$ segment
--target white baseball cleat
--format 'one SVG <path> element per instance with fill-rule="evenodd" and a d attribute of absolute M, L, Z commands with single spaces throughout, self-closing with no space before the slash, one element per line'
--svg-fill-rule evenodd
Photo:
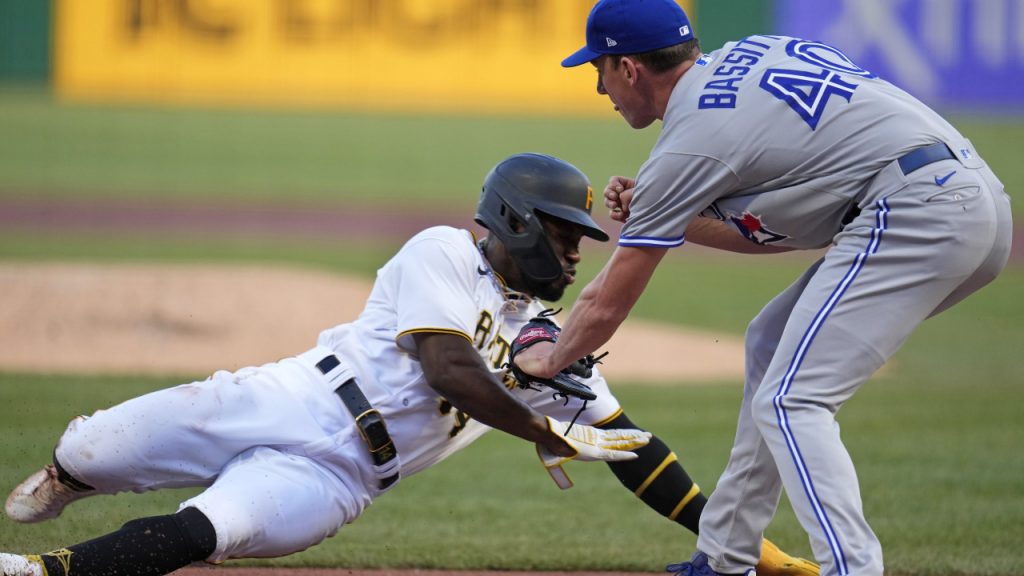
<path fill-rule="evenodd" d="M 8 516 L 15 521 L 23 523 L 33 523 L 55 518 L 60 515 L 65 507 L 71 502 L 93 494 L 93 490 L 83 491 L 76 491 L 58 481 L 56 467 L 52 464 L 48 464 L 42 469 L 31 475 L 14 489 L 7 499 L 5 509 Z"/>
<path fill-rule="evenodd" d="M 20 555 L 5 553 L 0 553 L 0 576 L 44 576 L 43 567 L 37 556 L 33 559 Z"/>

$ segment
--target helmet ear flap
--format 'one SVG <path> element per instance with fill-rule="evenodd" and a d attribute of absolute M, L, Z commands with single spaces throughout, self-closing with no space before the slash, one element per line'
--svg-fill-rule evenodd
<path fill-rule="evenodd" d="M 563 273 L 561 264 L 547 240 L 541 220 L 531 208 L 526 205 L 522 198 L 493 186 L 484 185 L 475 219 L 477 223 L 486 228 L 504 245 L 505 249 L 526 278 L 536 283 L 547 283 L 558 279 Z M 488 183 L 497 184 L 496 179 L 504 180 L 497 176 L 488 179 Z"/>
<path fill-rule="evenodd" d="M 512 155 L 501 161 L 487 174 L 482 189 L 475 220 L 501 241 L 526 278 L 536 283 L 551 283 L 563 274 L 562 265 L 551 246 L 539 217 L 540 213 L 580 226 L 587 236 L 602 241 L 607 241 L 609 236 L 593 221 L 590 212 L 594 194 L 585 175 L 569 163 L 549 155 L 530 153 Z"/>

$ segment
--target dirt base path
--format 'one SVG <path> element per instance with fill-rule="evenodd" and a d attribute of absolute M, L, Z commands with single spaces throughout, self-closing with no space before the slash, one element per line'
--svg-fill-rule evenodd
<path fill-rule="evenodd" d="M 207 375 L 213 371 L 262 364 L 312 348 L 320 331 L 358 317 L 371 288 L 370 282 L 315 270 L 267 266 L 22 263 L 4 263 L 0 265 L 0 282 L 5 297 L 0 309 L 0 369 L 52 373 L 102 373 Z M 736 337 L 630 319 L 606 347 L 611 353 L 602 370 L 613 382 L 737 381 L 742 378 L 742 345 Z M 682 349 L 693 362 L 676 362 Z"/>

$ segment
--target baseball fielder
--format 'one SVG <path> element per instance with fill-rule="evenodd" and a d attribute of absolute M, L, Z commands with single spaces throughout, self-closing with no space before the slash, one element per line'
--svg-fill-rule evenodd
<path fill-rule="evenodd" d="M 746 387 L 730 461 L 701 519 L 697 553 L 692 560 L 669 568 L 684 575 L 746 574 L 757 562 L 761 536 L 773 515 L 784 487 L 825 574 L 882 576 L 882 548 L 864 517 L 855 469 L 839 435 L 835 413 L 925 319 L 945 310 L 994 279 L 1007 262 L 1011 238 L 1010 199 L 972 144 L 947 122 L 912 96 L 855 64 L 837 48 L 818 42 L 778 36 L 751 36 L 702 55 L 685 14 L 673 0 L 602 0 L 593 8 L 586 27 L 587 45 L 564 61 L 564 67 L 591 63 L 598 72 L 597 88 L 635 129 L 663 120 L 661 135 L 636 178 L 613 177 L 604 195 L 614 219 L 624 222 L 617 248 L 604 270 L 583 290 L 556 344 L 537 345 L 516 358 L 519 369 L 542 377 L 604 343 L 633 306 L 666 250 L 688 241 L 728 250 L 757 253 L 794 249 L 829 249 L 795 283 L 766 305 L 748 328 Z"/>
<path fill-rule="evenodd" d="M 507 373 L 507 357 L 521 327 L 544 310 L 539 298 L 555 302 L 574 279 L 581 237 L 608 240 L 590 216 L 592 191 L 585 176 L 570 164 L 549 156 L 522 153 L 502 161 L 486 177 L 476 218 L 492 234 L 478 242 L 470 231 L 438 226 L 417 234 L 380 270 L 364 310 L 355 321 L 323 331 L 312 349 L 271 364 L 215 373 L 206 380 L 151 393 L 72 421 L 55 448 L 53 462 L 15 488 L 5 504 L 8 516 L 23 523 L 56 518 L 69 503 L 91 495 L 200 485 L 206 490 L 181 504 L 176 514 L 134 520 L 107 536 L 34 557 L 0 553 L 1 576 L 93 576 L 118 573 L 139 576 L 165 574 L 195 561 L 219 562 L 234 558 L 283 556 L 314 546 L 357 517 L 376 498 L 409 477 L 460 450 L 493 427 L 535 443 L 542 461 L 564 488 L 571 485 L 559 466 L 569 459 L 608 461 L 621 481 L 654 509 L 694 530 L 705 499 L 666 445 L 648 433 L 634 428 L 596 369 L 584 382 L 596 396 L 568 429 L 582 403 L 554 397 L 549 389 L 517 388 Z M 768 574 L 817 575 L 817 567 L 771 548 L 766 554 Z"/>

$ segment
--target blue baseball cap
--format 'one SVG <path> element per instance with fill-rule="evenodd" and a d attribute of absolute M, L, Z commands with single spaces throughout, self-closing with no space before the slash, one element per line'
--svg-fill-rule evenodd
<path fill-rule="evenodd" d="M 590 62 L 604 54 L 639 54 L 681 43 L 693 39 L 692 29 L 684 10 L 673 0 L 600 0 L 593 8 L 588 17 L 586 29 L 586 45 L 562 61 L 562 67 L 574 67 Z"/>

